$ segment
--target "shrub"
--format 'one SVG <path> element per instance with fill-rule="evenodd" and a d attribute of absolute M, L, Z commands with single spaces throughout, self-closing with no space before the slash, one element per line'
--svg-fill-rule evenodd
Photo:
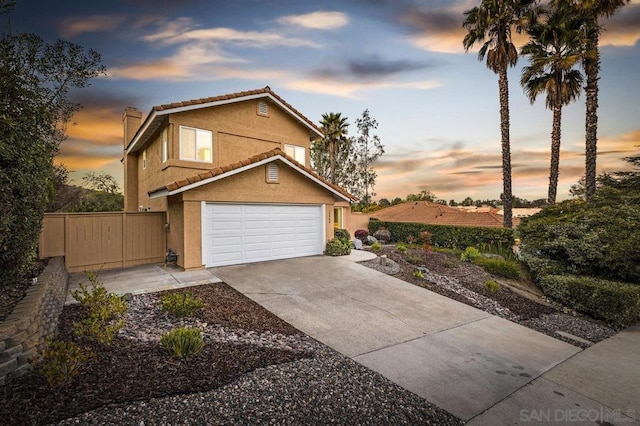
<path fill-rule="evenodd" d="M 373 252 L 378 252 L 381 248 L 381 244 L 377 243 L 372 244 L 371 248 Z"/>
<path fill-rule="evenodd" d="M 406 245 L 400 242 L 396 244 L 396 248 L 398 252 L 402 253 L 406 253 L 407 252 L 407 248 Z"/>
<path fill-rule="evenodd" d="M 626 327 L 637 321 L 640 317 L 640 286 L 621 282 L 589 277 L 570 275 L 548 275 L 540 278 L 540 285 L 546 295 L 557 301 L 578 311 L 598 319 L 602 319 L 611 326 L 618 329 Z"/>
<path fill-rule="evenodd" d="M 85 307 L 88 309 L 88 316 L 84 319 L 78 322 L 74 323 L 75 335 L 84 335 L 104 345 L 110 345 L 118 331 L 124 326 L 124 315 L 127 309 L 125 300 L 120 296 L 108 292 L 102 283 L 98 281 L 98 274 L 90 271 L 87 275 L 92 287 L 90 291 L 84 283 L 80 283 L 80 290 L 77 290 L 72 293 L 73 297 Z"/>
<path fill-rule="evenodd" d="M 335 228 L 334 231 L 334 237 L 339 239 L 341 240 L 345 240 L 350 241 L 350 234 L 347 229 L 339 228 Z"/>
<path fill-rule="evenodd" d="M 381 227 L 373 233 L 373 236 L 382 243 L 385 244 L 391 241 L 391 234 L 389 230 L 384 227 Z"/>
<path fill-rule="evenodd" d="M 425 277 L 423 272 L 419 270 L 417 270 L 413 272 L 414 277 L 415 277 L 419 279 L 424 279 Z"/>
<path fill-rule="evenodd" d="M 566 274 L 591 276 L 636 283 L 640 282 L 640 227 L 629 225 L 635 223 L 640 223 L 640 205 L 615 202 L 600 202 L 597 198 L 592 204 L 579 200 L 571 200 L 546 207 L 538 214 L 523 219 L 517 233 L 522 240 L 521 249 L 522 256 L 534 273 L 539 274 L 549 270 Z M 544 259 L 538 262 L 536 258 Z"/>
<path fill-rule="evenodd" d="M 334 238 L 327 242 L 324 254 L 330 256 L 338 256 L 349 255 L 351 251 L 351 241 L 343 241 L 337 238 Z"/>
<path fill-rule="evenodd" d="M 500 284 L 498 283 L 494 280 L 487 280 L 484 284 L 487 289 L 490 293 L 494 293 L 498 291 L 500 288 Z"/>
<path fill-rule="evenodd" d="M 481 253 L 477 248 L 473 247 L 470 246 L 465 249 L 463 253 L 461 253 L 460 258 L 463 261 L 473 261 L 478 258 L 481 257 Z"/>
<path fill-rule="evenodd" d="M 365 244 L 368 242 L 367 237 L 369 236 L 369 232 L 368 230 L 358 229 L 360 230 L 356 230 L 354 234 L 354 237 L 360 240 Z"/>
<path fill-rule="evenodd" d="M 500 276 L 502 277 L 516 279 L 520 277 L 520 268 L 518 262 L 513 260 L 508 260 L 496 258 L 487 258 L 481 256 L 472 261 L 473 263 L 483 268 L 487 272 L 491 274 Z"/>
<path fill-rule="evenodd" d="M 172 356 L 181 358 L 185 358 L 198 353 L 203 349 L 204 343 L 201 330 L 196 328 L 177 328 L 161 336 L 160 342 L 163 348 Z"/>
<path fill-rule="evenodd" d="M 370 232 L 376 230 L 380 227 L 384 227 L 391 232 L 392 241 L 408 241 L 409 237 L 417 243 L 422 242 L 420 236 L 420 232 L 424 231 L 428 231 L 432 234 L 431 239 L 432 246 L 439 247 L 444 247 L 456 249 L 464 249 L 469 246 L 482 247 L 484 243 L 489 246 L 496 246 L 511 247 L 513 243 L 513 230 L 506 228 L 464 227 L 459 227 L 443 225 L 433 225 L 421 223 L 397 222 L 390 222 L 380 221 L 372 217 L 369 223 L 369 228 Z"/>
<path fill-rule="evenodd" d="M 176 317 L 187 317 L 192 316 L 199 310 L 204 307 L 204 302 L 200 299 L 196 297 L 190 292 L 186 291 L 187 292 L 175 293 L 171 293 L 161 296 L 160 303 L 162 310 Z"/>
<path fill-rule="evenodd" d="M 409 263 L 415 265 L 420 265 L 424 264 L 424 262 L 423 258 L 417 255 L 409 255 L 404 259 Z"/>
<path fill-rule="evenodd" d="M 72 342 L 57 340 L 58 341 L 49 342 L 47 348 L 43 354 L 43 359 L 40 368 L 50 387 L 52 388 L 69 384 L 74 376 L 78 374 L 79 367 L 92 356 L 91 352 L 79 346 Z"/>

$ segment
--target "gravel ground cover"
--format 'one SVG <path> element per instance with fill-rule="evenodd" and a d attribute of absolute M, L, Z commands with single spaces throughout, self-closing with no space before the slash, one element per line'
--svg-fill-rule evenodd
<path fill-rule="evenodd" d="M 384 255 L 399 266 L 399 271 L 394 276 L 405 281 L 517 323 L 584 349 L 615 334 L 614 330 L 592 319 L 580 316 L 553 303 L 539 303 L 514 291 L 499 277 L 491 276 L 480 267 L 468 262 L 462 262 L 457 254 L 434 252 L 425 253 L 423 249 L 412 249 L 403 254 L 395 250 L 395 246 L 387 245 L 382 248 L 378 255 Z M 389 268 L 380 265 L 379 258 L 361 264 L 389 274 Z M 490 278 L 502 284 L 497 292 L 490 292 L 484 284 Z M 575 340 L 557 333 L 557 331 L 568 333 L 586 341 Z M 422 271 L 425 278 L 416 278 L 413 273 L 418 270 Z M 415 261 L 418 257 L 421 261 L 417 264 L 408 263 L 407 258 Z"/>
<path fill-rule="evenodd" d="M 159 293 L 135 296 L 129 302 L 126 323 L 111 347 L 91 346 L 96 355 L 82 366 L 78 374 L 69 385 L 50 389 L 38 369 L 8 383 L 0 390 L 0 417 L 4 424 L 175 424 L 430 424 L 457 425 L 462 423 L 459 419 L 307 336 L 225 284 L 219 283 L 189 289 L 207 304 L 194 318 L 176 319 L 158 309 Z M 160 335 L 180 325 L 203 329 L 205 348 L 201 353 L 186 360 L 169 357 L 159 344 Z M 72 324 L 84 316 L 83 307 L 71 305 L 63 309 L 58 338 L 79 341 L 73 336 Z"/>

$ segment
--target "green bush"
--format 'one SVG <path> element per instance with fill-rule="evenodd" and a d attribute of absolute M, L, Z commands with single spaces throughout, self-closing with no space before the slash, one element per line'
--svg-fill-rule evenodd
<path fill-rule="evenodd" d="M 520 266 L 518 262 L 514 260 L 508 260 L 497 258 L 487 258 L 482 256 L 473 260 L 473 263 L 483 268 L 487 272 L 491 274 L 507 278 L 516 279 L 520 277 Z"/>
<path fill-rule="evenodd" d="M 408 263 L 415 265 L 421 265 L 425 263 L 423 258 L 417 255 L 409 254 L 411 255 L 407 255 L 405 259 Z"/>
<path fill-rule="evenodd" d="M 640 205 L 636 204 L 619 203 L 614 200 L 607 202 L 597 199 L 592 203 L 587 203 L 581 200 L 571 200 L 547 207 L 534 216 L 523 218 L 518 230 L 519 237 L 522 241 L 521 248 L 522 257 L 534 274 L 557 273 L 598 277 L 634 283 L 640 282 L 640 227 L 630 225 L 640 223 Z"/>
<path fill-rule="evenodd" d="M 382 249 L 380 248 L 382 247 L 380 243 L 376 242 L 371 245 L 371 248 L 373 252 L 377 252 Z"/>
<path fill-rule="evenodd" d="M 443 247 L 455 249 L 464 249 L 469 246 L 484 247 L 511 247 L 513 244 L 513 229 L 503 228 L 467 227 L 460 227 L 441 225 L 433 225 L 421 223 L 397 222 L 390 222 L 380 221 L 372 217 L 369 223 L 369 229 L 371 233 L 381 227 L 384 227 L 391 232 L 392 242 L 405 241 L 414 241 L 417 243 L 423 243 L 419 232 L 426 231 L 431 232 L 431 245 L 437 247 Z"/>
<path fill-rule="evenodd" d="M 86 274 L 92 286 L 90 291 L 84 283 L 80 283 L 80 290 L 77 290 L 72 293 L 73 297 L 88 310 L 88 316 L 84 319 L 78 322 L 74 323 L 74 330 L 76 335 L 84 335 L 104 345 L 110 345 L 118 332 L 124 325 L 124 315 L 127 310 L 126 302 L 122 297 L 108 292 L 101 282 L 98 281 L 98 275 L 92 271 Z"/>
<path fill-rule="evenodd" d="M 421 279 L 424 279 L 425 277 L 423 272 L 419 270 L 417 270 L 413 272 L 414 277 Z"/>
<path fill-rule="evenodd" d="M 349 255 L 351 251 L 351 241 L 344 241 L 337 238 L 334 238 L 327 242 L 324 254 L 330 256 L 338 256 Z"/>
<path fill-rule="evenodd" d="M 350 234 L 348 230 L 347 229 L 339 228 L 335 228 L 334 231 L 334 237 L 339 239 L 344 240 L 350 241 Z"/>
<path fill-rule="evenodd" d="M 191 292 L 185 291 L 185 292 L 165 294 L 161 296 L 160 303 L 162 310 L 176 317 L 188 317 L 193 316 L 196 312 L 204 307 L 204 302 L 200 299 L 194 296 Z"/>
<path fill-rule="evenodd" d="M 401 242 L 398 242 L 396 245 L 396 247 L 397 251 L 401 253 L 405 253 L 407 252 L 407 248 L 405 244 Z"/>
<path fill-rule="evenodd" d="M 471 262 L 480 257 L 481 257 L 481 253 L 477 248 L 473 247 L 470 246 L 465 249 L 463 253 L 461 253 L 460 258 L 461 260 L 466 262 L 467 261 Z"/>
<path fill-rule="evenodd" d="M 69 384 L 74 376 L 78 374 L 79 367 L 92 356 L 91 352 L 79 346 L 72 342 L 57 340 L 58 341 L 49 342 L 47 348 L 43 354 L 43 359 L 40 368 L 41 373 L 44 375 L 50 387 L 63 386 Z"/>
<path fill-rule="evenodd" d="M 160 342 L 163 348 L 172 356 L 184 358 L 197 354 L 203 349 L 204 343 L 201 330 L 196 328 L 177 328 L 161 336 Z"/>
<path fill-rule="evenodd" d="M 546 295 L 557 301 L 578 311 L 598 319 L 602 319 L 611 326 L 620 329 L 628 326 L 640 319 L 640 286 L 621 282 L 589 277 L 570 275 L 545 275 L 540 280 L 540 285 Z"/>
<path fill-rule="evenodd" d="M 487 289 L 490 293 L 494 293 L 500 290 L 500 284 L 498 283 L 494 280 L 487 280 L 484 284 Z"/>

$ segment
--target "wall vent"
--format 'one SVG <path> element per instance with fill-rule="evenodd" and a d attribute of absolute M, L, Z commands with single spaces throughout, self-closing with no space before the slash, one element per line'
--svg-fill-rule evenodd
<path fill-rule="evenodd" d="M 268 106 L 266 102 L 259 102 L 258 105 L 258 114 L 260 115 L 264 115 L 264 116 L 268 115 Z"/>
<path fill-rule="evenodd" d="M 272 163 L 267 166 L 267 181 L 270 182 L 278 182 L 279 177 L 279 173 L 278 166 Z"/>

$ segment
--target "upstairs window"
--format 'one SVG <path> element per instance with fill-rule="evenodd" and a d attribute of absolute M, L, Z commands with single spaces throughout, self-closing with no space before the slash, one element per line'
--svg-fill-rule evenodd
<path fill-rule="evenodd" d="M 211 131 L 187 127 L 180 126 L 180 159 L 182 160 L 204 162 L 212 163 L 212 144 L 213 140 Z"/>
<path fill-rule="evenodd" d="M 143 170 L 145 170 L 147 166 L 147 162 L 146 149 L 142 151 L 142 166 Z"/>
<path fill-rule="evenodd" d="M 291 157 L 304 166 L 306 166 L 306 151 L 304 147 L 286 144 L 284 146 L 284 153 Z"/>
<path fill-rule="evenodd" d="M 168 159 L 168 141 L 167 128 L 165 128 L 162 132 L 162 161 L 163 163 L 167 161 Z"/>

